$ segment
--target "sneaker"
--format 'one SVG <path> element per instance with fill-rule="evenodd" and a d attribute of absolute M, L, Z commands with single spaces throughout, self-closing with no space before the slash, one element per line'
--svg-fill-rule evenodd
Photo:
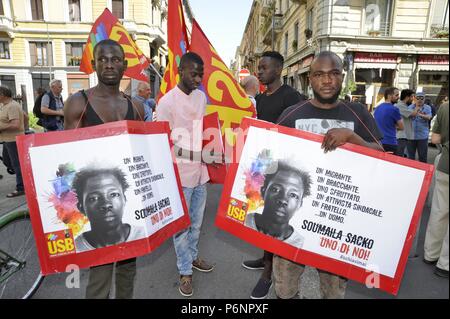
<path fill-rule="evenodd" d="M 260 270 L 264 269 L 264 262 L 263 258 L 259 258 L 261 259 L 244 261 L 242 264 L 243 267 L 250 270 Z"/>
<path fill-rule="evenodd" d="M 252 299 L 265 299 L 267 296 L 272 285 L 272 281 L 262 278 L 260 278 L 257 284 L 253 290 L 250 297 Z"/>
<path fill-rule="evenodd" d="M 192 275 L 182 275 L 180 276 L 179 291 L 183 296 L 188 297 L 192 296 L 193 294 L 192 279 Z"/>
<path fill-rule="evenodd" d="M 193 269 L 194 269 L 201 272 L 210 272 L 214 269 L 214 265 L 209 264 L 205 261 L 200 258 L 197 258 L 192 264 Z"/>
<path fill-rule="evenodd" d="M 450 271 L 446 270 L 436 267 L 434 272 L 437 276 L 445 278 L 449 278 L 449 272 Z"/>

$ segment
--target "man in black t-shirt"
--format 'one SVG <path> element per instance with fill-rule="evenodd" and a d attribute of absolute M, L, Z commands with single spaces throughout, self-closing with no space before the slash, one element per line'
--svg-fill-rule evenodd
<path fill-rule="evenodd" d="M 306 100 L 306 97 L 288 85 L 282 83 L 281 76 L 284 60 L 283 56 L 279 52 L 268 51 L 263 54 L 258 66 L 258 78 L 260 82 L 267 87 L 266 91 L 256 97 L 256 104 L 258 119 L 264 120 L 273 123 L 275 123 L 278 118 L 286 108 L 297 103 L 302 100 Z"/>
<path fill-rule="evenodd" d="M 268 51 L 263 54 L 258 66 L 258 78 L 260 82 L 267 87 L 266 91 L 256 97 L 257 119 L 264 120 L 270 122 L 275 123 L 278 118 L 283 111 L 290 106 L 307 99 L 297 91 L 288 85 L 282 84 L 281 77 L 284 61 L 283 57 L 280 53 L 272 51 Z M 267 296 L 272 282 L 272 262 L 273 254 L 265 250 L 263 258 L 257 260 L 243 261 L 242 267 L 249 269 L 264 269 L 263 273 L 257 284 L 251 294 L 251 299 L 262 299 Z"/>
<path fill-rule="evenodd" d="M 342 87 L 343 75 L 343 67 L 342 60 L 335 54 L 329 51 L 323 51 L 314 59 L 310 69 L 310 81 L 314 94 L 314 99 L 308 102 L 301 102 L 285 110 L 276 123 L 281 125 L 325 135 L 322 146 L 325 152 L 329 152 L 346 143 L 351 143 L 378 150 L 383 151 L 380 141 L 382 137 L 374 119 L 363 104 L 357 103 L 345 103 L 338 100 Z M 287 299 L 295 297 L 299 292 L 299 279 L 304 270 L 304 266 L 275 255 L 273 259 L 273 270 L 275 281 L 275 292 L 279 298 Z M 347 279 L 319 270 L 320 286 L 323 298 L 344 298 Z"/>

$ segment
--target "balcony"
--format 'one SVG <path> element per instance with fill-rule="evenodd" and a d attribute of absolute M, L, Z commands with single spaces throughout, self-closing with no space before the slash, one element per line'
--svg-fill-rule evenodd
<path fill-rule="evenodd" d="M 432 25 L 431 28 L 430 32 L 430 36 L 431 38 L 440 39 L 448 39 L 449 37 L 449 28 L 448 26 L 440 25 Z"/>
<path fill-rule="evenodd" d="M 280 33 L 282 32 L 283 28 L 283 15 L 281 14 L 274 14 L 273 17 L 274 20 L 273 23 L 271 17 L 267 17 L 264 25 L 262 30 L 264 35 L 263 39 L 263 43 L 266 45 L 271 45 L 272 43 L 272 28 L 274 32 L 274 37 L 275 37 Z"/>
<path fill-rule="evenodd" d="M 275 5 L 275 1 L 273 0 L 262 0 L 261 3 L 262 8 L 261 9 L 261 15 L 267 17 L 267 16 L 271 16 L 273 11 L 274 11 Z"/>
<path fill-rule="evenodd" d="M 391 27 L 390 23 L 381 23 L 376 27 L 372 27 L 366 26 L 366 34 L 373 37 L 381 36 L 383 37 L 392 35 L 391 34 Z"/>
<path fill-rule="evenodd" d="M 13 36 L 14 22 L 9 18 L 5 16 L 0 16 L 0 32 L 5 32 L 12 38 Z"/>

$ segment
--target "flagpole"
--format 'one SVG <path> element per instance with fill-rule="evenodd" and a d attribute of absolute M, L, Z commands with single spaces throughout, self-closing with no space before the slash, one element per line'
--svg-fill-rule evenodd
<path fill-rule="evenodd" d="M 153 65 L 151 62 L 150 66 L 156 73 L 159 77 L 161 80 L 162 78 L 162 77 L 159 72 Z"/>

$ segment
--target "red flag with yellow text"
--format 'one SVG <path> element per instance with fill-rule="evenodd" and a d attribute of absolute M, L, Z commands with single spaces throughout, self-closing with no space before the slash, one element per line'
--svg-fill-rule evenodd
<path fill-rule="evenodd" d="M 97 43 L 103 40 L 108 39 L 114 40 L 120 44 L 124 50 L 126 59 L 128 62 L 128 67 L 124 74 L 128 77 L 143 81 L 148 81 L 148 77 L 145 70 L 149 65 L 149 61 L 135 43 L 127 31 L 115 16 L 106 8 L 103 12 L 97 19 L 92 28 L 85 48 L 83 54 L 79 70 L 89 75 L 94 72 L 91 61 L 93 60 L 93 49 Z"/>
<path fill-rule="evenodd" d="M 169 58 L 163 79 L 160 87 L 160 91 L 158 96 L 158 100 L 170 90 L 176 86 L 179 81 L 178 68 L 182 55 L 186 53 L 189 46 L 183 10 L 181 0 L 168 0 L 168 17 L 167 21 L 168 25 L 168 44 Z"/>
<path fill-rule="evenodd" d="M 231 146 L 234 145 L 234 135 L 230 129 L 235 129 L 240 126 L 241 121 L 245 117 L 256 117 L 256 112 L 252 103 L 229 69 L 223 62 L 205 35 L 196 21 L 194 19 L 191 38 L 190 51 L 196 53 L 201 56 L 204 62 L 204 77 L 200 88 L 206 94 L 208 101 L 206 113 L 209 114 L 217 112 L 221 123 L 222 134 L 225 138 L 226 143 Z"/>

